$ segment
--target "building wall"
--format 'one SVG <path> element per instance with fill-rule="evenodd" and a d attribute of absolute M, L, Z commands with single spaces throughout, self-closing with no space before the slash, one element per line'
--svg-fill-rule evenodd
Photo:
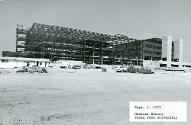
<path fill-rule="evenodd" d="M 15 68 L 16 66 L 16 62 L 12 60 L 0 60 L 0 68 Z"/>
<path fill-rule="evenodd" d="M 183 39 L 179 39 L 179 62 L 182 63 L 183 63 Z"/>
<path fill-rule="evenodd" d="M 167 61 L 167 67 L 171 67 L 172 53 L 172 36 L 164 36 L 162 39 L 162 58 L 166 60 L 163 61 Z"/>
<path fill-rule="evenodd" d="M 179 46 L 179 41 L 177 39 L 174 43 L 174 49 L 175 47 L 174 53 L 174 57 L 175 59 L 179 59 L 179 55 L 180 49 L 179 48 L 180 44 Z"/>
<path fill-rule="evenodd" d="M 51 64 L 50 63 L 49 61 L 42 61 L 34 60 L 34 59 L 30 61 L 29 59 L 25 58 L 19 59 L 21 58 L 14 58 L 10 57 L 12 58 L 1 58 L 0 61 L 0 68 L 20 68 L 24 66 L 28 66 L 31 67 L 36 66 L 43 67 L 47 67 Z"/>
<path fill-rule="evenodd" d="M 18 61 L 10 59 L 11 60 L 7 59 L 0 59 L 0 68 L 14 68 L 26 66 L 26 63 L 23 61 Z"/>
<path fill-rule="evenodd" d="M 176 60 L 177 58 L 179 62 L 182 62 L 183 60 L 183 39 L 177 39 L 174 43 L 175 47 L 174 45 L 174 51 L 175 49 L 174 53 L 174 57 Z"/>
<path fill-rule="evenodd" d="M 159 61 L 145 60 L 143 61 L 143 65 L 144 67 L 153 68 L 160 68 L 160 62 Z"/>
<path fill-rule="evenodd" d="M 159 38 L 153 38 L 151 39 L 143 40 L 143 50 L 144 60 L 159 60 L 161 59 L 162 49 L 162 40 Z"/>

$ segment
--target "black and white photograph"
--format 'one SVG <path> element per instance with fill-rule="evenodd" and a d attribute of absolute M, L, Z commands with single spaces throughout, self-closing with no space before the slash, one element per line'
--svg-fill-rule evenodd
<path fill-rule="evenodd" d="M 0 0 L 0 125 L 191 125 L 191 0 Z"/>

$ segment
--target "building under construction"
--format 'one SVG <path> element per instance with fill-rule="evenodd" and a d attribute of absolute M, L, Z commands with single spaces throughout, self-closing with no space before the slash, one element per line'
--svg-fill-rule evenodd
<path fill-rule="evenodd" d="M 89 64 L 131 64 L 142 65 L 143 59 L 157 60 L 161 60 L 162 43 L 162 39 L 156 38 L 145 40 L 139 40 L 133 39 L 123 35 L 110 35 L 81 30 L 65 27 L 52 25 L 48 25 L 35 23 L 29 28 L 25 29 L 20 25 L 17 26 L 16 31 L 16 37 L 17 35 L 16 44 L 16 52 L 21 53 L 25 53 L 25 56 L 31 58 L 46 58 L 52 60 L 73 60 L 82 61 Z"/>

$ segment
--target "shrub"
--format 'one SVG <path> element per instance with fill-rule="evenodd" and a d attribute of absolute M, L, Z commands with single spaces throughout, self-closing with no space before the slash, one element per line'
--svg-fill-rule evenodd
<path fill-rule="evenodd" d="M 43 73 L 48 73 L 47 69 L 44 67 L 42 69 Z"/>
<path fill-rule="evenodd" d="M 27 72 L 23 69 L 18 69 L 20 70 L 15 71 L 19 73 L 20 72 Z"/>
<path fill-rule="evenodd" d="M 102 68 L 102 72 L 107 72 L 107 69 L 106 68 Z"/>
<path fill-rule="evenodd" d="M 39 73 L 43 73 L 43 71 L 41 67 L 37 67 L 39 68 L 36 68 L 37 72 Z"/>
<path fill-rule="evenodd" d="M 136 73 L 136 68 L 132 66 L 129 66 L 128 68 L 128 72 L 132 73 Z"/>
<path fill-rule="evenodd" d="M 48 73 L 47 69 L 43 67 L 32 67 L 32 68 L 24 66 L 23 68 L 16 71 L 16 72 L 20 73 L 18 72 L 27 72 L 32 73 L 36 72 L 41 73 Z"/>
<path fill-rule="evenodd" d="M 25 66 L 23 67 L 21 67 L 23 68 L 16 71 L 17 72 L 19 73 L 20 72 L 24 73 L 22 72 L 27 72 L 28 70 L 29 69 Z"/>

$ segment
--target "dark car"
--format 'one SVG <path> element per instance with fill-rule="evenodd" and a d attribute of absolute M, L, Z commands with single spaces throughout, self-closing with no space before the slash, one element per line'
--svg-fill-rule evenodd
<path fill-rule="evenodd" d="M 72 65 L 72 69 L 81 69 L 81 66 L 77 65 L 73 66 Z"/>

